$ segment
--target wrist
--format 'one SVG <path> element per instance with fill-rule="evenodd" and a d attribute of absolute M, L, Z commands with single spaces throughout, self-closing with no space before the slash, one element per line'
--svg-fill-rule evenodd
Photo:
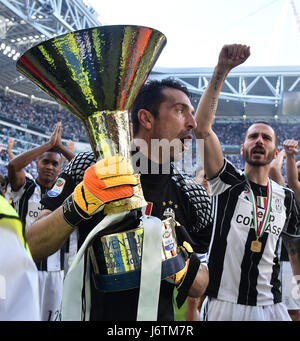
<path fill-rule="evenodd" d="M 214 72 L 218 77 L 224 79 L 224 81 L 226 77 L 232 68 L 232 67 L 228 66 L 230 65 L 218 63 L 215 67 Z"/>
<path fill-rule="evenodd" d="M 295 154 L 293 153 L 286 153 L 286 159 L 288 159 L 294 161 L 295 159 Z"/>
<path fill-rule="evenodd" d="M 78 206 L 74 200 L 74 197 L 72 193 L 70 196 L 65 199 L 62 205 L 63 213 L 64 220 L 71 226 L 75 228 L 83 221 L 89 220 L 92 217 L 86 213 Z"/>

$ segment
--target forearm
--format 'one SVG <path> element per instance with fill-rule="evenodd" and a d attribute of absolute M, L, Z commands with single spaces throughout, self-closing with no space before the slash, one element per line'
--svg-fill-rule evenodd
<path fill-rule="evenodd" d="M 299 187 L 298 174 L 296 164 L 295 155 L 293 154 L 287 154 L 286 159 L 286 174 L 289 187 L 294 191 Z"/>
<path fill-rule="evenodd" d="M 59 148 L 63 156 L 69 161 L 71 161 L 75 156 L 75 155 L 71 150 L 67 148 L 66 148 L 62 143 L 60 147 L 59 145 Z"/>
<path fill-rule="evenodd" d="M 9 162 L 9 168 L 13 171 L 17 172 L 23 169 L 33 161 L 41 154 L 51 148 L 51 144 L 49 142 L 42 145 L 34 148 L 15 157 Z"/>
<path fill-rule="evenodd" d="M 187 297 L 187 301 L 186 305 L 185 316 L 186 321 L 197 321 L 199 320 L 198 311 L 199 313 L 198 309 L 200 301 L 200 299 L 199 297 L 193 298 L 195 297 Z"/>
<path fill-rule="evenodd" d="M 200 154 L 201 161 L 203 164 L 207 178 L 211 178 L 215 176 L 223 166 L 224 160 L 222 149 L 218 138 L 212 129 L 212 126 L 217 108 L 219 95 L 228 71 L 217 66 L 215 69 L 213 76 L 201 98 L 196 113 L 197 128 L 195 130 L 195 135 L 198 140 L 204 142 L 204 155 Z"/>
<path fill-rule="evenodd" d="M 229 72 L 226 68 L 221 67 L 217 65 L 214 71 L 212 78 L 208 84 L 208 85 L 201 97 L 196 113 L 196 117 L 197 127 L 195 131 L 196 135 L 200 135 L 200 138 L 204 134 L 211 130 L 218 104 L 218 98 L 220 93 L 226 77 Z"/>
<path fill-rule="evenodd" d="M 14 156 L 13 152 L 9 149 L 7 149 L 7 153 L 10 161 L 11 160 L 15 157 Z"/>
<path fill-rule="evenodd" d="M 198 297 L 202 296 L 205 292 L 206 289 L 209 282 L 209 273 L 207 267 L 202 265 L 203 266 L 200 266 L 197 274 L 192 285 L 189 290 L 188 295 L 188 296 L 193 297 Z"/>
<path fill-rule="evenodd" d="M 44 210 L 40 218 L 33 223 L 27 230 L 26 237 L 33 259 L 38 262 L 46 258 L 60 249 L 66 240 L 69 236 L 74 230 L 71 226 L 66 223 L 63 217 L 62 209 L 61 207 L 52 212 L 48 210 Z"/>
<path fill-rule="evenodd" d="M 284 178 L 281 173 L 281 170 L 283 161 L 283 157 L 280 153 L 278 156 L 278 157 L 271 162 L 269 171 L 269 175 L 272 180 L 276 182 L 282 186 L 285 186 L 285 183 Z"/>

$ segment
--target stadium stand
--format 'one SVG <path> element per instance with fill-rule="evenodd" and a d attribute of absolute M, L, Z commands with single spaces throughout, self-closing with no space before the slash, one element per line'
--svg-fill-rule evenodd
<path fill-rule="evenodd" d="M 55 107 L 32 104 L 26 99 L 21 98 L 15 95 L 0 93 L 0 144 L 2 147 L 0 154 L 0 170 L 5 176 L 7 173 L 8 156 L 5 150 L 10 136 L 15 139 L 13 152 L 16 155 L 46 142 L 57 121 L 63 121 L 63 139 L 68 140 L 79 141 L 84 142 L 88 141 L 83 124 L 79 120 L 64 109 L 59 110 Z M 237 121 L 233 122 L 221 120 L 217 120 L 214 124 L 214 129 L 219 137 L 224 151 L 227 158 L 238 167 L 243 167 L 243 162 L 242 158 L 239 154 L 240 146 L 242 142 L 241 138 L 254 119 L 245 120 L 241 118 Z M 298 135 L 298 125 L 291 122 L 284 122 L 273 119 L 271 123 L 269 117 L 263 117 L 260 119 L 269 121 L 274 128 L 278 136 L 280 149 L 282 143 L 285 139 L 292 138 L 297 139 Z M 193 176 L 196 169 L 199 165 L 193 157 L 192 164 L 185 164 L 185 171 Z M 33 164 L 29 167 L 28 172 L 34 176 L 36 175 L 35 165 Z M 193 148 L 197 148 L 194 143 Z"/>

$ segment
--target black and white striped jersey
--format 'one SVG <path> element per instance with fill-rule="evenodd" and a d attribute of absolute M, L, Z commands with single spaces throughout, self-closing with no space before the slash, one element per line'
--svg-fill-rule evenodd
<path fill-rule="evenodd" d="M 34 180 L 27 177 L 26 176 L 24 185 L 17 191 L 11 191 L 11 197 L 13 205 L 15 209 L 18 213 L 21 220 L 22 220 L 24 232 L 30 226 L 31 226 L 38 217 L 43 207 L 40 202 L 43 195 L 47 193 L 47 188 L 40 185 Z M 60 249 L 51 256 L 37 264 L 38 269 L 42 271 L 56 271 L 63 270 L 64 266 L 64 256 Z"/>
<path fill-rule="evenodd" d="M 209 181 L 211 191 L 214 214 L 214 221 L 213 234 L 209 250 L 209 265 L 210 281 L 206 293 L 209 296 L 230 302 L 246 305 L 266 305 L 281 302 L 280 282 L 278 278 L 279 266 L 277 255 L 277 250 L 279 238 L 283 230 L 293 234 L 299 234 L 299 208 L 293 192 L 272 181 L 272 197 L 271 210 L 266 229 L 260 239 L 262 247 L 260 252 L 254 252 L 250 249 L 252 241 L 256 240 L 256 236 L 253 219 L 252 204 L 248 187 L 243 172 L 235 168 L 229 161 L 225 160 L 224 165 L 218 176 Z M 267 187 L 250 182 L 253 191 L 258 205 L 258 221 L 261 222 L 266 207 Z"/>

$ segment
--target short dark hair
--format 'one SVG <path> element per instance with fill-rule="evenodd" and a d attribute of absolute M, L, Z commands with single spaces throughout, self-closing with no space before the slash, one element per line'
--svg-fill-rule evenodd
<path fill-rule="evenodd" d="M 275 144 L 276 148 L 277 148 L 279 144 L 277 135 L 274 128 L 267 122 L 262 120 L 258 120 L 260 121 L 256 121 L 250 125 L 247 129 L 245 135 L 244 140 L 244 142 L 247 135 L 248 131 L 250 127 L 256 124 L 264 124 L 272 128 L 274 132 L 275 140 Z"/>
<path fill-rule="evenodd" d="M 140 123 L 139 124 L 138 114 L 139 110 L 144 109 L 148 110 L 156 119 L 158 116 L 158 112 L 160 104 L 167 98 L 161 91 L 168 88 L 176 89 L 184 92 L 190 99 L 190 94 L 187 88 L 178 81 L 172 78 L 168 78 L 160 80 L 151 80 L 146 83 L 141 89 L 132 107 L 131 112 L 131 120 L 133 128 L 133 133 L 134 137 L 138 132 Z"/>

